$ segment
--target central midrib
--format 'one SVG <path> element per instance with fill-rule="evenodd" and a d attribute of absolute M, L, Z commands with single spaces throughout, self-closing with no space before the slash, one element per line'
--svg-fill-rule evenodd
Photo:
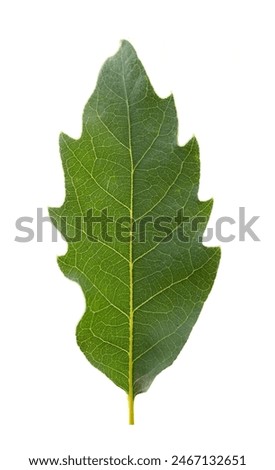
<path fill-rule="evenodd" d="M 129 105 L 126 85 L 125 81 L 124 66 L 122 59 L 122 71 L 125 94 L 126 107 L 127 111 L 128 131 L 129 153 L 131 166 L 130 175 L 130 206 L 129 210 L 130 220 L 130 225 L 129 258 L 129 328 L 129 359 L 128 382 L 129 389 L 128 391 L 129 413 L 129 424 L 134 425 L 134 403 L 133 380 L 133 337 L 134 321 L 133 292 L 133 246 L 132 242 L 133 232 L 133 206 L 134 202 L 133 183 L 133 175 L 134 171 L 132 149 L 131 129 L 131 125 Z"/>

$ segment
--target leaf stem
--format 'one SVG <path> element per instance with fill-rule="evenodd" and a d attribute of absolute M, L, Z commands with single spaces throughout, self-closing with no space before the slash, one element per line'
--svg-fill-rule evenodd
<path fill-rule="evenodd" d="M 133 393 L 130 392 L 128 396 L 129 414 L 129 425 L 134 425 L 134 400 Z"/>

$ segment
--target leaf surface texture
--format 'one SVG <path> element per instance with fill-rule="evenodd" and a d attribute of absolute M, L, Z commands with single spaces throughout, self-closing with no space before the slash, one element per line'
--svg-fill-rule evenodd
<path fill-rule="evenodd" d="M 95 90 L 84 109 L 82 135 L 77 141 L 64 134 L 60 135 L 60 148 L 65 177 L 66 197 L 62 207 L 50 209 L 51 218 L 68 242 L 68 252 L 57 260 L 65 276 L 80 284 L 86 299 L 86 310 L 77 327 L 77 343 L 89 361 L 132 397 L 147 390 L 155 377 L 175 360 L 188 338 L 214 282 L 220 257 L 220 248 L 204 247 L 200 240 L 211 212 L 212 200 L 201 202 L 197 196 L 199 184 L 199 147 L 194 137 L 182 148 L 177 143 L 177 117 L 173 97 L 162 99 L 157 96 L 134 49 L 127 41 L 123 41 L 118 53 L 107 60 L 101 70 Z M 85 222 L 86 212 L 92 209 L 92 216 L 99 217 L 104 211 L 116 221 L 123 217 L 123 235 L 128 241 L 116 236 L 117 224 L 108 223 L 108 240 L 97 222 L 93 224 L 93 241 Z M 171 241 L 164 241 L 165 233 L 151 223 L 143 224 L 145 219 L 156 220 L 163 216 L 171 219 Z M 180 240 L 178 234 L 185 226 L 174 219 L 180 210 L 190 220 L 201 218 L 197 228 L 185 228 L 184 235 L 189 241 Z"/>

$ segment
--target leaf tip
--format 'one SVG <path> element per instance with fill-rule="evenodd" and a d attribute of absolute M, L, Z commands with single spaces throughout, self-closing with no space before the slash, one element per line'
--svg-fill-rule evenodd
<path fill-rule="evenodd" d="M 134 49 L 130 42 L 128 40 L 124 39 L 123 39 L 119 42 L 121 43 L 121 47 L 131 47 L 129 48 Z"/>
<path fill-rule="evenodd" d="M 119 50 L 118 53 L 122 53 L 125 51 L 126 56 L 131 55 L 137 56 L 136 50 L 135 49 L 129 41 L 125 39 L 122 39 L 120 42 L 121 45 Z"/>
<path fill-rule="evenodd" d="M 199 149 L 199 144 L 197 139 L 195 135 L 193 133 L 193 137 L 192 135 L 191 141 L 196 148 Z"/>

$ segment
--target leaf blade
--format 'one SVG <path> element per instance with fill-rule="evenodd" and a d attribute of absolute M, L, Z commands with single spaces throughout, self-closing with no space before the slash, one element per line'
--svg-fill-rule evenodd
<path fill-rule="evenodd" d="M 177 117 L 173 97 L 161 99 L 156 95 L 143 67 L 131 45 L 124 40 L 116 55 L 108 59 L 101 70 L 95 90 L 84 109 L 82 135 L 77 141 L 61 133 L 60 148 L 65 177 L 66 197 L 61 209 L 51 208 L 50 214 L 54 223 L 68 241 L 68 252 L 59 259 L 59 265 L 64 274 L 81 285 L 86 299 L 86 310 L 78 325 L 76 334 L 78 345 L 89 361 L 129 394 L 131 406 L 136 395 L 147 390 L 157 374 L 173 363 L 187 340 L 214 282 L 220 258 L 220 248 L 205 248 L 199 239 L 207 225 L 213 201 L 200 202 L 197 196 L 199 184 L 199 149 L 196 139 L 192 138 L 183 148 L 177 145 Z M 163 216 L 171 219 L 171 239 L 165 243 L 158 235 L 163 225 L 143 225 L 146 216 L 156 221 Z M 136 239 L 126 242 L 117 236 L 117 224 L 108 225 L 105 212 L 107 207 L 114 220 L 128 219 L 127 237 Z M 176 219 L 181 210 L 191 221 L 183 238 L 188 236 L 188 242 L 179 239 L 179 231 L 185 226 Z M 87 222 L 99 223 L 100 218 L 105 227 L 103 235 L 97 225 L 91 234 Z M 204 219 L 193 231 L 192 222 L 200 218 Z M 81 240 L 71 241 L 74 234 L 81 235 Z M 66 217 L 67 227 L 61 226 Z M 76 218 L 81 221 L 77 227 Z"/>

